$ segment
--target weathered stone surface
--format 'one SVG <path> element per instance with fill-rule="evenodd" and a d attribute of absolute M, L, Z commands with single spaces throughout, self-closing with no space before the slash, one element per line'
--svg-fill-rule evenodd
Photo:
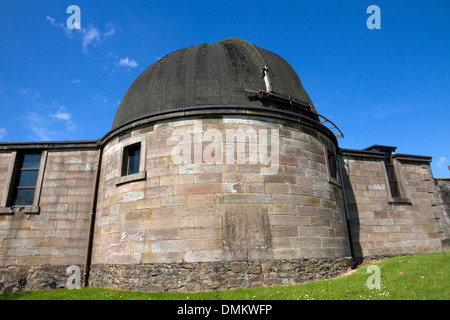
<path fill-rule="evenodd" d="M 69 276 L 73 275 L 73 272 L 67 272 L 69 266 L 57 266 L 44 265 L 40 266 L 14 266 L 0 267 L 0 294 L 17 292 L 18 291 L 29 291 L 51 289 L 67 288 L 67 283 Z M 83 267 L 79 265 L 76 267 L 80 268 L 80 284 L 82 283 Z"/>
<path fill-rule="evenodd" d="M 344 158 L 344 178 L 350 218 L 352 237 L 354 241 L 355 252 L 360 261 L 366 256 L 374 256 L 429 253 L 442 250 L 442 241 L 445 237 L 442 210 L 435 204 L 443 202 L 438 197 L 433 181 L 429 178 L 431 174 L 431 169 L 429 163 L 418 158 L 413 161 L 406 159 L 399 160 L 396 169 L 396 175 L 402 195 L 400 200 L 392 199 L 389 188 L 386 183 L 387 178 L 382 159 L 365 154 L 364 157 L 349 153 Z"/>
<path fill-rule="evenodd" d="M 39 204 L 39 214 L 28 214 L 19 210 L 10 215 L 0 215 L 0 234 L 4 235 L 0 241 L 1 250 L 0 259 L 0 266 L 22 265 L 36 266 L 45 265 L 82 264 L 85 257 L 88 229 L 98 154 L 98 150 L 48 150 Z M 0 154 L 0 164 L 2 159 L 7 159 L 4 154 Z M 0 189 L 0 198 L 4 193 L 4 188 Z M 5 181 L 1 178 L 0 184 Z"/>
<path fill-rule="evenodd" d="M 345 273 L 351 265 L 351 257 L 334 259 L 325 258 L 321 259 L 301 259 L 262 261 L 242 261 L 226 262 L 222 261 L 205 263 L 163 263 L 128 265 L 109 264 L 92 266 L 89 286 L 100 287 L 156 292 L 167 291 L 198 291 L 221 290 L 239 287 L 268 286 L 277 285 L 289 285 L 322 279 L 327 279 Z"/>
<path fill-rule="evenodd" d="M 125 257 L 136 254 L 146 263 L 159 262 L 203 262 L 235 259 L 240 256 L 250 260 L 260 259 L 312 257 L 340 257 L 349 255 L 341 189 L 328 181 L 325 148 L 335 148 L 329 139 L 315 134 L 301 126 L 295 128 L 251 117 L 232 118 L 225 117 L 197 120 L 176 120 L 154 125 L 152 130 L 133 129 L 119 139 L 112 139 L 105 145 L 99 186 L 98 211 L 109 213 L 97 215 L 93 252 L 93 263 L 111 263 L 121 255 Z M 208 142 L 202 144 L 195 140 L 194 133 L 199 134 L 206 130 L 217 130 L 225 139 L 228 130 L 254 132 L 261 130 L 280 130 L 280 154 L 278 171 L 268 176 L 261 173 L 262 162 L 250 163 L 248 153 L 254 146 L 250 143 L 235 142 L 232 146 L 236 152 L 234 163 L 227 163 L 227 155 L 223 154 L 221 163 L 205 163 L 205 159 L 194 152 L 208 148 Z M 147 152 L 145 163 L 147 178 L 145 182 L 132 182 L 115 187 L 114 182 L 120 174 L 120 154 L 122 146 L 138 140 L 145 144 Z M 190 133 L 192 141 L 190 163 L 175 164 L 170 153 L 180 140 L 173 141 L 174 128 Z M 137 232 L 143 235 L 144 252 L 133 252 L 131 244 L 137 242 L 122 235 Z M 315 241 L 305 241 L 306 238 L 315 238 Z M 323 237 L 330 240 L 320 242 Z M 239 163 L 238 158 L 247 160 Z M 230 251 L 226 256 L 222 251 Z M 122 245 L 126 239 L 128 245 Z M 224 151 L 229 146 L 224 144 Z"/>

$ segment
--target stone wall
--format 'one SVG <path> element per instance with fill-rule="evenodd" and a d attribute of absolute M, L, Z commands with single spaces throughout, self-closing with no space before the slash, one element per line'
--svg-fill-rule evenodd
<path fill-rule="evenodd" d="M 259 261 L 212 262 L 192 263 L 172 263 L 128 265 L 121 264 L 109 265 L 95 265 L 91 271 L 90 286 L 107 288 L 158 292 L 171 291 L 182 291 L 186 292 L 218 290 L 259 286 L 284 285 L 290 285 L 335 277 L 348 271 L 352 263 L 351 258 L 339 258 L 335 259 L 323 258 L 321 259 L 303 259 Z"/>
<path fill-rule="evenodd" d="M 350 219 L 350 227 L 356 255 L 360 261 L 362 257 L 379 256 L 391 256 L 405 254 L 418 254 L 441 251 L 444 235 L 441 223 L 443 216 L 439 206 L 439 197 L 429 165 L 430 159 L 418 156 L 404 156 L 400 155 L 394 158 L 396 162 L 396 172 L 402 195 L 400 199 L 392 198 L 387 182 L 387 178 L 383 160 L 384 154 L 347 150 L 343 150 L 343 163 L 345 187 Z"/>
<path fill-rule="evenodd" d="M 442 212 L 444 217 L 441 221 L 442 226 L 444 231 L 445 239 L 441 242 L 443 242 L 443 246 L 445 251 L 450 251 L 450 178 L 436 178 L 435 180 L 438 190 L 439 188 L 439 193 L 441 200 L 440 207 L 439 207 Z"/>
<path fill-rule="evenodd" d="M 264 260 L 335 257 L 350 256 L 342 203 L 342 192 L 339 185 L 329 181 L 326 153 L 328 149 L 334 151 L 335 146 L 328 138 L 309 128 L 297 124 L 277 123 L 263 119 L 230 117 L 226 118 L 203 119 L 199 128 L 195 120 L 170 121 L 136 127 L 108 139 L 104 146 L 93 250 L 93 265 L 165 263 L 187 263 L 221 261 Z M 175 130 L 185 130 L 193 135 L 212 129 L 219 130 L 225 139 L 226 130 L 246 130 L 250 128 L 269 131 L 276 129 L 279 133 L 279 169 L 276 174 L 266 175 L 261 174 L 261 164 L 237 163 L 227 163 L 224 156 L 222 165 L 197 162 L 176 164 L 172 159 L 172 150 L 179 141 L 172 141 Z M 145 145 L 145 165 L 134 180 L 125 182 L 121 175 L 121 150 L 128 145 L 139 142 Z M 195 160 L 195 149 L 206 150 L 208 143 L 193 143 L 191 160 Z"/>
<path fill-rule="evenodd" d="M 448 226 L 449 224 L 450 226 L 450 178 L 436 178 L 436 184 L 441 194 L 442 200 L 442 209 L 444 210 L 445 220 Z"/>
<path fill-rule="evenodd" d="M 97 164 L 98 150 L 73 149 L 69 150 L 49 148 L 43 150 L 48 150 L 39 202 L 39 211 L 35 213 L 28 213 L 22 208 L 13 208 L 11 213 L 4 213 L 0 215 L 0 266 L 28 266 L 33 269 L 39 266 L 52 266 L 83 265 L 85 260 L 91 207 L 94 188 L 94 181 Z M 0 157 L 0 178 L 4 177 L 10 166 L 10 152 L 1 152 Z M 4 188 L 10 188 L 3 183 L 4 179 L 0 179 L 0 197 L 4 192 Z"/>
<path fill-rule="evenodd" d="M 67 282 L 69 278 L 73 273 L 67 272 L 68 266 L 60 265 L 56 266 L 52 265 L 45 265 L 43 266 L 6 266 L 0 267 L 0 294 L 17 292 L 18 291 L 29 291 L 53 289 L 67 288 Z M 80 274 L 83 275 L 84 266 L 80 265 L 76 266 L 80 268 Z"/>

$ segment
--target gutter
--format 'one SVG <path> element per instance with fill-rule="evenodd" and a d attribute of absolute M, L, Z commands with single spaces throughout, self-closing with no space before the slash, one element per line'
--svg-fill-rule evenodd
<path fill-rule="evenodd" d="M 101 167 L 103 148 L 102 140 L 100 138 L 97 142 L 98 149 L 99 151 L 98 158 L 96 175 L 94 185 L 93 195 L 91 204 L 91 208 L 89 226 L 89 230 L 87 242 L 87 247 L 86 251 L 84 272 L 83 283 L 83 287 L 87 287 L 88 285 L 89 276 L 92 257 L 92 251 L 95 221 L 98 193 L 99 183 Z"/>
<path fill-rule="evenodd" d="M 344 178 L 343 180 L 341 161 L 341 153 L 339 149 L 339 152 L 337 152 L 339 173 L 341 181 L 342 192 L 343 196 L 344 207 L 346 219 L 348 237 L 352 260 L 352 268 L 354 269 L 356 268 L 358 263 L 357 262 L 354 250 L 354 247 L 351 232 L 350 224 L 350 220 L 348 210 L 347 200 L 345 191 Z"/>

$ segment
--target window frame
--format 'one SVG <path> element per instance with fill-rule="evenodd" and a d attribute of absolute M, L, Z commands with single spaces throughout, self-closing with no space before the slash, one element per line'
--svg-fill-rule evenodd
<path fill-rule="evenodd" d="M 142 145 L 141 147 L 141 142 L 136 143 L 125 147 L 123 149 L 122 158 L 123 156 L 122 163 L 121 177 L 128 176 L 141 172 L 140 168 L 137 168 L 137 171 L 135 172 L 130 173 L 131 155 L 131 151 L 135 152 L 133 151 L 139 150 L 139 163 L 138 167 L 139 167 L 141 162 L 140 156 Z"/>
<path fill-rule="evenodd" d="M 328 181 L 330 183 L 332 183 L 340 187 L 342 187 L 341 185 L 339 171 L 338 172 L 339 168 L 337 153 L 324 146 L 325 164 L 326 162 Z M 330 160 L 330 156 L 334 159 L 335 175 L 334 177 L 332 174 L 332 170 Z"/>
<path fill-rule="evenodd" d="M 389 178 L 386 166 L 386 154 L 384 159 L 381 163 L 382 169 L 385 181 L 386 190 L 388 199 L 388 203 L 393 204 L 412 204 L 411 200 L 408 196 L 403 181 L 404 181 L 402 173 L 401 164 L 398 160 L 394 158 L 392 154 L 389 154 L 390 162 L 392 163 L 388 166 L 391 167 L 393 171 L 392 173 L 395 177 L 398 192 L 398 196 L 396 196 L 392 193 L 391 186 L 391 181 Z"/>
<path fill-rule="evenodd" d="M 2 200 L 0 204 L 0 214 L 12 214 L 19 210 L 27 214 L 37 214 L 41 211 L 39 205 L 43 180 L 47 158 L 48 151 L 44 150 L 28 149 L 16 150 L 11 152 L 11 158 L 9 167 L 6 178 L 5 188 Z M 32 204 L 28 205 L 14 205 L 13 203 L 15 194 L 18 187 L 19 180 L 22 169 L 24 155 L 29 154 L 39 154 L 40 152 L 41 156 L 38 171 L 36 184 L 34 188 L 34 195 Z"/>
<path fill-rule="evenodd" d="M 139 181 L 146 179 L 146 163 L 145 165 L 146 157 L 146 140 L 144 136 L 129 138 L 120 143 L 120 158 L 118 177 L 116 181 L 116 186 L 119 186 L 123 184 L 132 182 Z M 137 173 L 128 174 L 129 160 L 129 155 L 128 151 L 132 148 L 137 147 L 135 146 L 140 145 L 139 169 Z"/>

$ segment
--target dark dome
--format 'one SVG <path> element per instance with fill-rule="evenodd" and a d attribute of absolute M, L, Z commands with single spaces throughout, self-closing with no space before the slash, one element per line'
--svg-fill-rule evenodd
<path fill-rule="evenodd" d="M 195 106 L 249 106 L 279 108 L 303 114 L 309 110 L 315 112 L 312 101 L 304 89 L 296 72 L 283 58 L 271 52 L 256 46 L 244 40 L 236 38 L 229 38 L 213 44 L 196 45 L 179 50 L 168 55 L 157 61 L 143 72 L 134 82 L 125 95 L 117 111 L 112 128 L 116 128 L 131 121 L 160 112 Z"/>

